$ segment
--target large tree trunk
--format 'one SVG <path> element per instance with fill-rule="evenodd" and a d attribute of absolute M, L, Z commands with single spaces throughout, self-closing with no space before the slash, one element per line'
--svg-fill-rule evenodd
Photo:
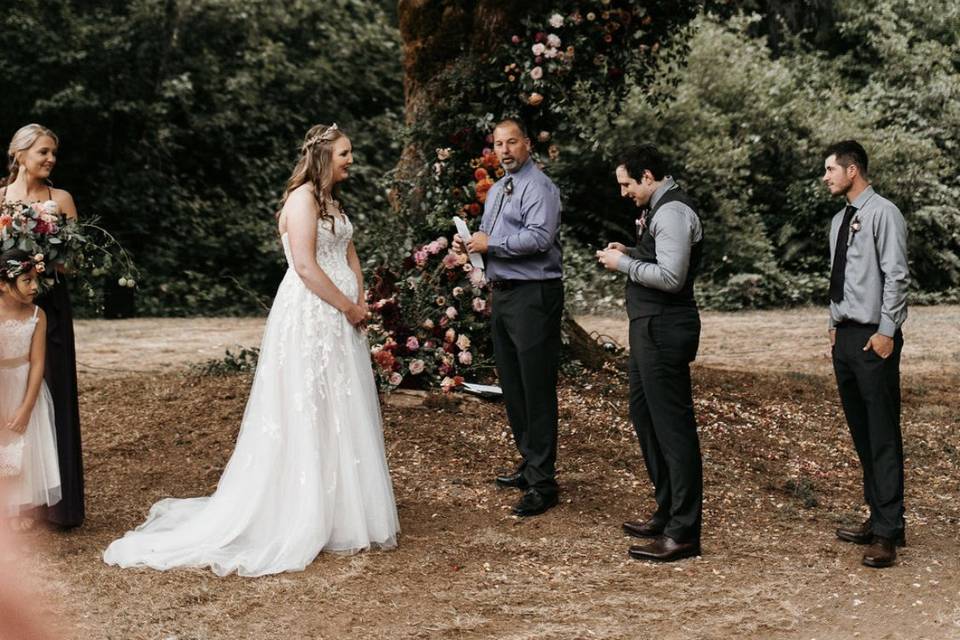
<path fill-rule="evenodd" d="M 405 118 L 408 125 L 430 120 L 431 111 L 450 107 L 452 98 L 445 82 L 437 78 L 454 64 L 468 68 L 486 63 L 489 54 L 497 44 L 508 40 L 520 27 L 522 18 L 529 14 L 546 12 L 550 3 L 543 0 L 526 0 L 522 2 L 507 0 L 400 0 L 398 7 L 399 21 L 404 50 L 405 90 Z M 590 367 L 601 367 L 609 355 L 571 316 L 565 314 L 564 333 L 572 356 Z M 423 168 L 424 157 L 415 140 L 404 151 L 397 168 L 398 178 L 412 177 Z M 417 200 L 421 195 L 413 190 L 400 196 Z M 496 113 L 498 105 L 487 105 L 486 109 Z"/>

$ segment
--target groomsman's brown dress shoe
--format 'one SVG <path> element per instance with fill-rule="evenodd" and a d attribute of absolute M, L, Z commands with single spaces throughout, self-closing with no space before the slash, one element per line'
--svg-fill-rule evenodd
<path fill-rule="evenodd" d="M 661 535 L 653 543 L 641 546 L 637 545 L 631 546 L 628 551 L 630 557 L 640 560 L 646 560 L 662 562 L 670 562 L 690 557 L 701 555 L 701 548 L 699 542 L 680 543 L 665 535 Z"/>
<path fill-rule="evenodd" d="M 623 523 L 622 528 L 625 534 L 633 537 L 642 538 L 653 538 L 662 534 L 665 525 L 651 518 L 644 522 L 630 521 Z"/>
<path fill-rule="evenodd" d="M 882 568 L 889 567 L 895 564 L 897 555 L 896 548 L 896 540 L 879 536 L 875 536 L 873 542 L 865 551 L 862 561 L 865 566 L 876 568 Z"/>
<path fill-rule="evenodd" d="M 854 527 L 840 528 L 836 529 L 836 534 L 838 538 L 844 541 L 862 545 L 871 544 L 875 538 L 870 523 L 869 519 L 862 523 L 859 527 Z M 905 532 L 901 532 L 898 537 L 894 539 L 896 546 L 902 547 L 906 546 L 905 541 Z"/>

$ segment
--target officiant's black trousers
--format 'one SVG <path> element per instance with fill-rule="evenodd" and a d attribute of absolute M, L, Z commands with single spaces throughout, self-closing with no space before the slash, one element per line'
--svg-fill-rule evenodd
<path fill-rule="evenodd" d="M 900 422 L 901 402 L 899 365 L 903 343 L 902 333 L 898 330 L 894 338 L 894 351 L 885 360 L 871 350 L 864 352 L 863 348 L 877 329 L 877 325 L 845 324 L 837 327 L 835 344 L 832 351 L 834 368 L 841 402 L 863 472 L 864 498 L 870 509 L 871 528 L 875 535 L 891 538 L 897 537 L 904 529 L 904 471 L 902 438 Z"/>
<path fill-rule="evenodd" d="M 629 370 L 630 417 L 636 431 L 650 478 L 654 486 L 657 508 L 653 519 L 664 526 L 664 534 L 678 542 L 699 542 L 702 520 L 702 462 L 693 404 L 690 365 L 697 353 L 701 326 L 697 308 L 692 307 L 667 310 L 661 314 L 631 319 L 629 330 L 630 351 Z"/>
<path fill-rule="evenodd" d="M 557 383 L 561 342 L 561 324 L 564 294 L 561 279 L 536 281 L 513 281 L 494 289 L 492 309 L 492 338 L 497 369 L 508 418 L 516 445 L 523 459 L 520 469 L 530 487 L 546 495 L 554 495 L 558 490 L 555 474 L 558 414 Z"/>

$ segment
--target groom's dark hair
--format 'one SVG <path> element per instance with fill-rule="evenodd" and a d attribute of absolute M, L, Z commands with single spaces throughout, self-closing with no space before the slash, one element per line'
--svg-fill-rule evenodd
<path fill-rule="evenodd" d="M 662 180 L 667 174 L 667 163 L 662 153 L 653 144 L 642 144 L 625 150 L 618 158 L 616 166 L 625 168 L 629 176 L 635 180 L 639 181 L 645 170 L 649 170 L 656 181 Z"/>
<path fill-rule="evenodd" d="M 867 179 L 868 171 L 868 156 L 863 146 L 854 140 L 845 140 L 830 145 L 824 152 L 824 159 L 835 156 L 837 163 L 845 169 L 852 164 L 857 166 L 861 176 Z"/>

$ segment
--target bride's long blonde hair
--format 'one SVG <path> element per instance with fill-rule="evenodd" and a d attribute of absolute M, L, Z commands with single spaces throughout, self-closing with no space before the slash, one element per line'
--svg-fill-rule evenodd
<path fill-rule="evenodd" d="M 327 196 L 334 197 L 336 188 L 333 182 L 333 146 L 336 141 L 347 136 L 334 124 L 329 126 L 317 124 L 309 129 L 300 150 L 300 156 L 291 176 L 288 180 L 276 214 L 277 218 L 291 192 L 303 184 L 310 183 L 313 187 L 313 193 L 321 220 L 329 220 L 331 225 L 335 225 L 334 213 L 327 211 Z"/>
<path fill-rule="evenodd" d="M 59 145 L 59 139 L 53 131 L 39 124 L 33 123 L 19 128 L 12 138 L 8 148 L 8 166 L 9 176 L 4 180 L 0 180 L 0 185 L 8 185 L 14 182 L 18 175 L 20 167 L 17 157 L 19 153 L 30 149 L 41 136 L 48 136 L 53 139 L 55 144 Z"/>

